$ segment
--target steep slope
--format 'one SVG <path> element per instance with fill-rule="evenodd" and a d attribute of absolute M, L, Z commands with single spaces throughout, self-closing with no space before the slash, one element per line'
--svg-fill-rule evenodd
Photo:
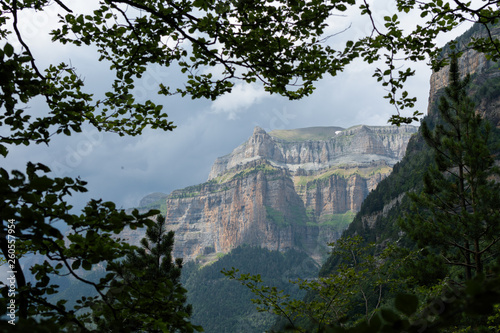
<path fill-rule="evenodd" d="M 336 127 L 324 127 L 266 132 L 257 126 L 250 138 L 231 153 L 216 160 L 206 183 L 174 191 L 164 199 L 160 193 L 155 196 L 160 198 L 156 203 L 150 200 L 151 196 L 143 200 L 150 207 L 160 208 L 166 215 L 169 228 L 177 233 L 173 256 L 191 260 L 209 261 L 215 259 L 217 253 L 226 253 L 240 245 L 247 244 L 280 251 L 291 249 L 301 249 L 318 260 L 326 253 L 326 244 L 338 238 L 360 207 L 363 200 L 390 171 L 403 154 L 409 139 L 417 130 L 414 126 L 390 127 L 357 126 L 346 130 Z M 129 239 L 133 240 L 134 234 L 128 234 Z"/>
<path fill-rule="evenodd" d="M 466 47 L 471 38 L 485 37 L 489 34 L 482 25 L 475 25 L 460 37 L 455 40 L 458 50 L 462 50 L 462 55 L 459 59 L 458 63 L 460 72 L 463 78 L 467 75 L 471 75 L 470 92 L 476 102 L 477 110 L 482 116 L 488 119 L 496 126 L 500 126 L 500 78 L 499 63 L 489 59 L 483 54 Z M 443 90 L 448 84 L 448 80 L 449 64 L 439 71 L 432 74 L 430 80 L 430 88 L 428 110 L 429 115 L 437 114 L 436 103 Z M 490 33 L 493 38 L 500 38 L 500 26 L 490 26 Z M 443 55 L 452 51 L 448 43 L 443 49 Z"/>
<path fill-rule="evenodd" d="M 405 193 L 409 191 L 417 191 L 422 188 L 424 172 L 433 161 L 432 153 L 425 143 L 421 134 L 417 133 L 409 142 L 405 157 L 394 166 L 392 174 L 378 184 L 377 188 L 368 195 L 364 201 L 359 212 L 344 233 L 346 236 L 358 234 L 363 236 L 367 242 L 375 242 L 382 244 L 388 241 L 397 241 L 401 245 L 409 245 L 409 240 L 405 238 L 399 227 L 397 222 L 399 218 L 403 218 L 410 207 L 410 202 Z M 491 136 L 497 143 L 500 139 L 500 77 L 499 64 L 487 59 L 484 55 L 472 50 L 466 50 L 459 60 L 458 64 L 463 78 L 470 73 L 469 93 L 476 103 L 476 111 L 493 124 Z M 433 73 L 430 80 L 431 83 L 427 121 L 431 129 L 438 118 L 437 106 L 438 100 L 448 82 L 449 65 L 437 72 Z M 479 36 L 484 33 L 480 26 L 475 26 L 457 40 L 457 45 L 466 44 L 469 38 Z M 321 274 L 328 274 L 334 271 L 338 258 L 330 257 L 321 269 Z M 495 36 L 500 36 L 500 27 L 495 27 L 492 31 Z M 494 153 L 498 156 L 498 144 Z"/>
<path fill-rule="evenodd" d="M 296 193 L 291 179 L 287 170 L 274 167 L 264 161 L 254 161 L 243 170 L 233 175 L 229 180 L 219 183 L 212 181 L 193 187 L 173 192 L 167 199 L 167 223 L 176 233 L 175 257 L 192 258 L 213 253 L 227 252 L 239 245 L 244 244 L 260 246 L 268 249 L 282 251 L 303 245 L 308 250 L 311 243 L 314 247 L 317 230 L 306 227 L 306 213 L 300 197 Z"/>
<path fill-rule="evenodd" d="M 192 322 L 202 325 L 206 333 L 230 332 L 235 333 L 260 333 L 266 331 L 276 319 L 275 315 L 268 312 L 258 312 L 251 300 L 254 296 L 246 286 L 242 286 L 239 282 L 227 279 L 220 271 L 236 267 L 243 273 L 259 274 L 266 285 L 273 286 L 283 290 L 288 294 L 296 295 L 300 297 L 304 295 L 297 286 L 289 283 L 289 279 L 312 278 L 317 275 L 318 265 L 303 252 L 291 250 L 284 253 L 255 247 L 241 246 L 224 255 L 215 263 L 200 268 L 193 262 L 187 263 L 183 268 L 182 283 L 188 291 L 188 300 L 193 306 Z"/>

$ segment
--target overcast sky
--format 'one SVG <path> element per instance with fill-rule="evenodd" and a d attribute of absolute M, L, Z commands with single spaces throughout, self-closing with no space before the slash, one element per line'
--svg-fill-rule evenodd
<path fill-rule="evenodd" d="M 10 169 L 25 169 L 26 161 L 41 162 L 52 168 L 55 176 L 79 176 L 88 182 L 89 193 L 75 196 L 71 202 L 80 209 L 89 198 L 102 198 L 107 201 L 115 201 L 119 207 L 128 208 L 138 205 L 141 198 L 152 192 L 169 193 L 174 190 L 206 181 L 212 164 L 216 157 L 229 153 L 251 135 L 254 127 L 259 126 L 266 130 L 298 128 L 316 126 L 339 126 L 345 128 L 359 124 L 374 125 L 386 125 L 394 110 L 382 96 L 386 93 L 372 76 L 375 67 L 358 62 L 335 78 L 328 77 L 317 83 L 317 89 L 313 95 L 302 100 L 291 102 L 282 97 L 268 95 L 257 85 L 237 84 L 233 92 L 214 101 L 184 99 L 179 97 L 169 97 L 157 98 L 154 90 L 158 82 L 172 82 L 176 80 L 176 74 L 160 68 L 152 67 L 134 91 L 140 99 L 153 98 L 162 105 L 177 128 L 173 132 L 147 131 L 140 137 L 120 137 L 115 135 L 100 133 L 90 127 L 82 134 L 56 137 L 49 146 L 12 147 L 3 167 Z M 62 60 L 71 62 L 85 78 L 85 82 L 99 92 L 112 75 L 103 64 L 96 64 L 97 54 L 89 50 L 67 47 L 49 46 L 45 33 L 50 21 L 48 17 L 42 15 L 31 19 L 24 27 L 24 34 L 34 45 L 37 59 L 45 64 Z M 424 63 L 416 67 L 417 74 L 406 87 L 418 98 L 417 109 L 426 112 L 429 87 L 430 71 Z M 365 18 L 345 18 L 338 24 L 332 24 L 329 33 L 337 32 L 350 23 L 354 23 L 352 27 L 344 33 L 342 38 L 353 38 L 363 33 L 370 27 Z M 394 12 L 394 8 L 384 0 L 379 8 L 380 17 Z M 463 32 L 468 27 L 462 27 L 458 32 Z M 446 38 L 451 39 L 456 33 Z"/>

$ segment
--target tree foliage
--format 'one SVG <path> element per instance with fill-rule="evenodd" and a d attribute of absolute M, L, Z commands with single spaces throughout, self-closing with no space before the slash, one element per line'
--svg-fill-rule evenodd
<path fill-rule="evenodd" d="M 317 275 L 318 267 L 317 263 L 304 252 L 293 250 L 283 252 L 245 245 L 237 247 L 212 263 L 201 266 L 193 261 L 187 263 L 183 268 L 182 280 L 184 285 L 188 290 L 188 301 L 193 307 L 192 322 L 201 325 L 205 332 L 211 333 L 228 332 L 240 332 L 257 333 L 262 332 L 270 328 L 276 320 L 276 316 L 270 313 L 258 312 L 251 300 L 254 296 L 249 289 L 237 282 L 226 278 L 221 274 L 221 270 L 230 267 L 237 267 L 242 271 L 260 275 L 262 280 L 266 285 L 273 286 L 299 298 L 305 295 L 297 286 L 289 283 L 289 279 L 306 278 L 312 278 Z"/>
<path fill-rule="evenodd" d="M 17 285 L 15 298 L 9 295 L 8 285 L 2 288 L 2 304 L 5 310 L 13 298 L 19 321 L 17 326 L 20 331 L 34 329 L 31 325 L 39 326 L 33 319 L 36 315 L 46 327 L 68 328 L 73 327 L 85 328 L 83 323 L 76 318 L 75 310 L 66 308 L 66 300 L 61 300 L 54 304 L 47 299 L 58 291 L 58 286 L 50 283 L 52 276 L 70 276 L 93 287 L 98 295 L 104 296 L 104 289 L 113 276 L 107 276 L 99 281 L 91 281 L 82 277 L 81 271 L 90 271 L 94 265 L 121 258 L 131 250 L 131 246 L 115 236 L 126 226 L 135 229 L 152 223 L 148 217 L 155 213 L 140 214 L 135 210 L 130 216 L 117 209 L 113 203 L 93 200 L 88 203 L 81 215 L 72 214 L 68 212 L 71 208 L 64 200 L 69 194 L 85 191 L 85 182 L 68 178 L 50 178 L 45 175 L 49 170 L 44 165 L 28 163 L 26 174 L 14 170 L 11 174 L 1 168 L 0 189 L 3 200 L 0 204 L 0 217 L 4 222 L 12 221 L 14 233 L 7 233 L 7 225 L 3 223 L 4 233 L 0 241 L 0 246 L 9 268 L 10 274 L 14 274 Z M 25 270 L 20 263 L 21 255 L 36 254 L 45 256 L 46 260 Z M 68 228 L 66 239 L 54 223 L 65 223 Z M 35 277 L 36 282 L 28 282 L 28 273 Z"/>
<path fill-rule="evenodd" d="M 149 226 L 146 232 L 146 237 L 141 240 L 142 247 L 128 254 L 125 259 L 121 261 L 108 263 L 107 270 L 114 273 L 115 277 L 102 300 L 92 305 L 93 312 L 82 317 L 93 318 L 98 332 L 187 332 L 202 331 L 201 327 L 193 325 L 188 321 L 192 311 L 191 305 L 186 305 L 186 291 L 180 283 L 182 259 L 173 260 L 172 255 L 174 240 L 174 233 L 166 231 L 165 217 L 158 215 L 154 225 Z"/>
<path fill-rule="evenodd" d="M 422 124 L 421 133 L 434 157 L 433 163 L 422 166 L 420 161 L 402 166 L 410 171 L 424 167 L 423 186 L 419 187 L 409 178 L 404 186 L 410 189 L 408 195 L 413 201 L 413 212 L 398 220 L 405 233 L 399 232 L 397 246 L 393 248 L 404 255 L 397 259 L 381 254 L 372 256 L 369 248 L 359 246 L 366 242 L 358 236 L 353 239 L 344 234 L 339 241 L 339 248 L 335 247 L 329 262 L 330 272 L 323 270 L 318 281 L 303 281 L 300 286 L 309 290 L 314 297 L 296 300 L 273 287 L 261 286 L 259 277 L 246 274 L 237 275 L 235 270 L 224 273 L 248 286 L 260 298 L 254 301 L 262 311 L 271 311 L 289 320 L 288 330 L 295 332 L 433 332 L 498 331 L 498 305 L 500 301 L 498 259 L 500 199 L 499 169 L 495 164 L 495 156 L 491 151 L 492 140 L 489 124 L 477 113 L 467 91 L 468 79 L 461 80 L 456 58 L 452 57 L 450 69 L 450 83 L 439 103 L 439 113 L 432 132 L 426 121 Z M 375 307 L 368 311 L 365 289 L 371 291 L 385 284 L 393 284 L 393 293 L 380 293 Z M 406 235 L 416 241 L 416 252 L 403 248 Z M 300 325 L 297 320 L 304 317 L 315 324 L 309 327 Z M 465 279 L 460 278 L 453 266 L 465 268 Z M 372 236 L 383 236 L 374 224 L 371 228 Z M 429 163 L 428 154 L 421 153 L 417 157 Z M 379 245 L 389 251 L 386 238 Z M 387 204 L 386 193 L 378 193 L 382 200 Z M 383 207 L 367 207 L 371 212 L 379 210 Z M 365 309 L 355 304 L 364 299 Z M 353 298 L 355 290 L 363 297 Z M 391 180 L 398 182 L 399 176 Z M 343 322 L 342 317 L 350 318 Z M 397 193 L 388 196 L 397 197 Z"/>
<path fill-rule="evenodd" d="M 409 260 L 413 254 L 401 257 L 397 255 L 395 247 L 389 246 L 376 257 L 372 254 L 374 244 L 363 246 L 363 239 L 359 236 L 343 237 L 333 244 L 333 255 L 340 257 L 342 262 L 334 273 L 327 276 L 321 276 L 316 279 L 299 279 L 289 281 L 308 293 L 308 297 L 300 299 L 281 290 L 274 286 L 269 286 L 263 283 L 261 276 L 247 273 L 239 273 L 238 269 L 223 270 L 223 274 L 231 279 L 236 280 L 250 289 L 258 297 L 251 300 L 257 307 L 258 311 L 274 313 L 284 319 L 286 330 L 297 332 L 323 332 L 329 328 L 347 325 L 353 325 L 357 320 L 364 321 L 369 321 L 381 306 L 384 294 L 398 289 L 405 284 L 404 279 L 396 278 L 396 272 L 403 262 Z"/>
<path fill-rule="evenodd" d="M 450 65 L 450 83 L 440 101 L 439 108 L 442 121 L 436 125 L 432 133 L 424 121 L 422 125 L 422 134 L 434 153 L 435 165 L 429 167 L 424 178 L 424 188 L 421 194 L 409 194 L 414 202 L 413 213 L 400 222 L 403 229 L 422 246 L 433 246 L 439 248 L 447 264 L 462 266 L 465 270 L 465 278 L 469 279 L 475 274 L 484 272 L 486 263 L 493 261 L 499 254 L 500 228 L 498 224 L 500 217 L 500 185 L 498 181 L 500 170 L 494 164 L 494 157 L 489 149 L 490 141 L 490 128 L 488 123 L 474 111 L 474 105 L 467 94 L 468 79 L 461 80 L 456 57 Z"/>
<path fill-rule="evenodd" d="M 154 64 L 179 70 L 185 80 L 178 86 L 171 86 L 166 82 L 160 82 L 157 92 L 164 95 L 180 94 L 194 98 L 214 98 L 231 90 L 238 79 L 248 83 L 259 82 L 268 91 L 295 99 L 312 93 L 315 82 L 326 74 L 335 75 L 356 59 L 372 63 L 381 61 L 386 63 L 373 74 L 388 90 L 387 97 L 398 112 L 391 120 L 395 123 L 410 122 L 420 113 L 416 111 L 409 117 L 400 116 L 399 111 L 414 106 L 415 99 L 404 90 L 404 84 L 415 72 L 409 67 L 399 67 L 398 59 L 412 61 L 429 60 L 435 70 L 443 65 L 436 42 L 437 37 L 466 21 L 476 22 L 484 26 L 485 34 L 458 48 L 472 48 L 486 53 L 491 58 L 498 60 L 500 48 L 491 28 L 499 19 L 498 1 L 484 1 L 477 7 L 460 2 L 395 0 L 395 12 L 383 18 L 383 24 L 378 24 L 373 6 L 366 1 L 343 0 L 333 1 L 187 0 L 149 1 L 121 0 L 87 1 L 84 9 L 61 0 L 2 0 L 0 20 L 0 126 L 0 154 L 6 156 L 16 145 L 49 144 L 54 135 L 73 135 L 86 126 L 121 135 L 140 135 L 145 128 L 171 130 L 175 127 L 161 107 L 149 99 L 140 103 L 132 93 L 134 86 L 143 76 L 148 67 Z M 66 201 L 68 195 L 85 191 L 85 182 L 79 179 L 51 178 L 46 166 L 31 161 L 24 172 L 0 169 L 0 192 L 4 199 L 0 206 L 2 252 L 15 273 L 18 288 L 19 330 L 68 330 L 75 326 L 82 330 L 86 329 L 76 316 L 75 309 L 67 309 L 63 300 L 54 305 L 46 297 L 57 292 L 57 286 L 50 284 L 51 276 L 68 274 L 83 283 L 93 286 L 101 299 L 114 277 L 112 273 L 99 281 L 89 281 L 81 276 L 79 269 L 90 270 L 95 265 L 118 260 L 134 249 L 114 236 L 127 227 L 136 228 L 152 224 L 148 218 L 158 212 L 124 214 L 113 203 L 91 200 L 80 215 L 70 213 L 71 207 Z M 60 16 L 49 36 L 54 43 L 71 44 L 86 50 L 97 51 L 99 60 L 108 64 L 114 80 L 106 91 L 94 91 L 85 84 L 84 73 L 64 62 L 42 65 L 20 28 L 30 14 L 44 13 L 49 8 L 56 8 Z M 354 12 L 371 23 L 371 32 L 354 40 L 334 42 L 342 29 L 326 35 L 330 20 L 340 20 L 342 15 Z M 23 253 L 45 255 L 47 261 L 24 270 L 19 261 Z M 421 22 L 408 29 L 401 26 L 406 15 L 422 18 Z M 10 256 L 9 230 L 16 230 L 16 255 Z M 65 239 L 54 223 L 66 225 L 69 230 Z M 8 288 L 4 286 L 2 303 L 8 302 Z M 82 309 L 96 301 L 82 299 Z M 34 324 L 35 315 L 44 322 L 43 326 Z M 36 110 L 29 109 L 33 102 L 41 102 Z M 29 273 L 35 277 L 36 282 L 26 282 Z"/>

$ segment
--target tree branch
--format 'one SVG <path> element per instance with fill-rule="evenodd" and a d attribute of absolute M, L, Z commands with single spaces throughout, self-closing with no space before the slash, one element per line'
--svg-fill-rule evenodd
<path fill-rule="evenodd" d="M 70 13 L 74 12 L 70 9 L 59 0 L 53 0 L 65 10 Z"/>

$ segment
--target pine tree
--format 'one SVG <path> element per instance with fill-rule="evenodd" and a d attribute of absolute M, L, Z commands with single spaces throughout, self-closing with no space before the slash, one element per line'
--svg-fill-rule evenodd
<path fill-rule="evenodd" d="M 166 222 L 164 216 L 158 215 L 156 224 L 146 230 L 146 237 L 141 240 L 141 247 L 128 255 L 126 259 L 121 262 L 109 264 L 108 270 L 117 274 L 118 278 L 114 280 L 104 299 L 95 309 L 93 317 L 99 332 L 187 332 L 202 331 L 201 327 L 193 325 L 188 321 L 192 311 L 190 305 L 186 304 L 186 291 L 180 283 L 182 259 L 173 260 L 172 255 L 174 240 L 174 231 L 166 232 Z"/>
<path fill-rule="evenodd" d="M 410 193 L 413 203 L 412 213 L 401 223 L 401 227 L 421 246 L 431 246 L 439 249 L 442 257 L 448 265 L 464 267 L 465 279 L 470 279 L 476 274 L 485 272 L 485 266 L 493 260 L 499 252 L 500 232 L 500 188 L 498 182 L 499 171 L 494 162 L 494 157 L 488 148 L 491 137 L 489 123 L 475 112 L 473 103 L 467 94 L 468 77 L 461 81 L 457 59 L 454 55 L 450 65 L 450 82 L 439 102 L 439 111 L 440 119 L 433 131 L 424 121 L 421 130 L 426 142 L 434 152 L 435 164 L 428 169 L 424 177 L 424 190 L 420 193 Z"/>

